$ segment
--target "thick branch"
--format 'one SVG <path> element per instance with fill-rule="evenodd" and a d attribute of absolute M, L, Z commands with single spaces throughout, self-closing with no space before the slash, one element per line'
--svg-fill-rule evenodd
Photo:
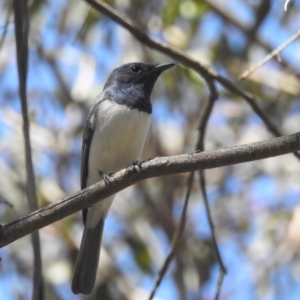
<path fill-rule="evenodd" d="M 117 172 L 111 180 L 111 185 L 107 187 L 103 181 L 102 181 L 85 189 L 70 197 L 57 203 L 48 205 L 19 220 L 17 220 L 2 227 L 0 231 L 0 248 L 32 232 L 50 224 L 78 211 L 94 204 L 98 201 L 107 197 L 141 180 L 154 177 L 179 173 L 191 172 L 197 170 L 209 169 L 219 167 L 246 162 L 277 156 L 293 152 L 300 150 L 300 132 L 295 134 L 283 137 L 277 138 L 255 143 L 212 151 L 191 153 L 168 157 L 159 157 L 142 163 L 139 170 L 135 165 Z"/>

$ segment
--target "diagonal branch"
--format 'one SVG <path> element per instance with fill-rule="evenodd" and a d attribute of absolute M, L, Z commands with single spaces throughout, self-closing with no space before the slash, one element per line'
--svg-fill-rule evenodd
<path fill-rule="evenodd" d="M 178 173 L 182 173 L 214 168 L 268 158 L 281 155 L 286 154 L 300 150 L 300 132 L 295 134 L 254 143 L 217 150 L 166 157 L 160 157 L 147 161 L 141 163 L 141 169 L 137 170 L 135 166 L 124 169 L 116 173 L 111 179 L 111 185 L 107 187 L 103 181 L 102 181 L 83 190 L 72 196 L 57 203 L 48 205 L 38 210 L 23 218 L 3 226 L 0 229 L 0 248 L 12 242 L 52 223 L 90 206 L 101 200 L 106 198 L 139 181 L 150 178 Z"/>
<path fill-rule="evenodd" d="M 186 66 L 198 72 L 208 83 L 212 79 L 216 80 L 223 86 L 231 92 L 239 95 L 249 103 L 252 108 L 258 115 L 265 124 L 269 131 L 275 136 L 281 136 L 282 134 L 276 126 L 266 114 L 262 111 L 254 97 L 251 94 L 235 85 L 234 83 L 220 75 L 210 68 L 189 57 L 182 52 L 164 43 L 159 42 L 153 39 L 140 29 L 130 20 L 119 13 L 107 4 L 101 1 L 91 0 L 84 0 L 88 3 L 97 11 L 104 14 L 126 29 L 141 42 L 149 47 L 159 51 L 171 57 Z M 300 154 L 294 153 L 294 154 L 300 161 Z"/>
<path fill-rule="evenodd" d="M 249 32 L 250 28 L 242 22 L 240 21 L 231 14 L 228 12 L 215 1 L 209 0 L 201 0 L 208 5 L 211 10 L 212 10 L 222 18 L 227 21 L 229 22 L 242 31 L 246 33 Z M 273 47 L 269 44 L 262 38 L 257 35 L 255 35 L 252 37 L 255 43 L 256 43 L 263 48 L 268 52 L 269 52 L 273 51 Z M 283 68 L 287 68 L 291 69 L 291 63 L 287 61 L 283 58 L 281 58 L 280 63 L 281 64 Z M 300 79 L 300 75 L 295 68 L 292 68 L 292 73 L 299 79 Z"/>
<path fill-rule="evenodd" d="M 275 56 L 276 56 L 288 46 L 300 37 L 300 30 L 299 30 L 285 42 L 277 48 L 267 55 L 264 58 L 249 69 L 243 72 L 238 78 L 239 80 L 243 80 L 244 79 L 261 67 Z"/>
<path fill-rule="evenodd" d="M 140 29 L 129 19 L 121 15 L 117 11 L 107 4 L 101 1 L 91 0 L 84 0 L 88 3 L 97 11 L 104 14 L 120 25 L 126 29 L 136 38 L 141 42 L 147 46 L 167 55 L 178 61 L 188 67 L 193 69 L 202 75 L 205 79 L 215 74 L 213 70 L 208 67 L 201 64 L 197 61 L 187 56 L 182 52 L 164 43 L 162 43 L 150 37 L 147 33 Z"/>
<path fill-rule="evenodd" d="M 224 77 L 218 75 L 216 79 L 226 88 L 232 92 L 235 93 L 245 99 L 249 105 L 250 105 L 253 110 L 261 119 L 265 124 L 268 129 L 274 136 L 279 137 L 282 135 L 282 134 L 275 124 L 268 117 L 259 107 L 257 102 L 253 96 L 253 95 L 245 91 L 234 84 L 231 81 Z M 298 158 L 300 161 L 300 153 L 296 152 L 293 152 L 294 156 Z"/>

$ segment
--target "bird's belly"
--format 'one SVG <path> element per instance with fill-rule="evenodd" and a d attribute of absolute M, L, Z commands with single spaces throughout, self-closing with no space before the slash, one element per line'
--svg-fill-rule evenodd
<path fill-rule="evenodd" d="M 93 136 L 89 156 L 89 168 L 87 184 L 90 185 L 102 179 L 99 171 L 106 173 L 114 173 L 130 165 L 135 160 L 140 159 L 141 154 L 149 133 L 151 125 L 151 115 L 134 109 L 129 109 L 124 105 L 120 105 L 110 101 L 106 101 L 100 104 L 99 112 L 97 117 L 95 130 Z"/>

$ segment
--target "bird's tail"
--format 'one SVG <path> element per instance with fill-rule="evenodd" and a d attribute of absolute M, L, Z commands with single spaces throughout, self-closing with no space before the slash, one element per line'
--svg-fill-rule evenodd
<path fill-rule="evenodd" d="M 96 227 L 92 228 L 85 227 L 81 243 L 79 252 L 75 266 L 72 283 L 72 290 L 75 295 L 81 293 L 87 295 L 91 294 L 94 286 L 97 272 L 101 243 L 103 229 L 104 225 L 105 217 L 103 217 L 98 223 Z"/>

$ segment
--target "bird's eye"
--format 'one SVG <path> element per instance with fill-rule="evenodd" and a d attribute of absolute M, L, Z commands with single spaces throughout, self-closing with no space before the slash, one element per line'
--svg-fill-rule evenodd
<path fill-rule="evenodd" d="M 132 66 L 131 69 L 131 71 L 137 74 L 141 72 L 141 68 L 137 66 Z"/>

